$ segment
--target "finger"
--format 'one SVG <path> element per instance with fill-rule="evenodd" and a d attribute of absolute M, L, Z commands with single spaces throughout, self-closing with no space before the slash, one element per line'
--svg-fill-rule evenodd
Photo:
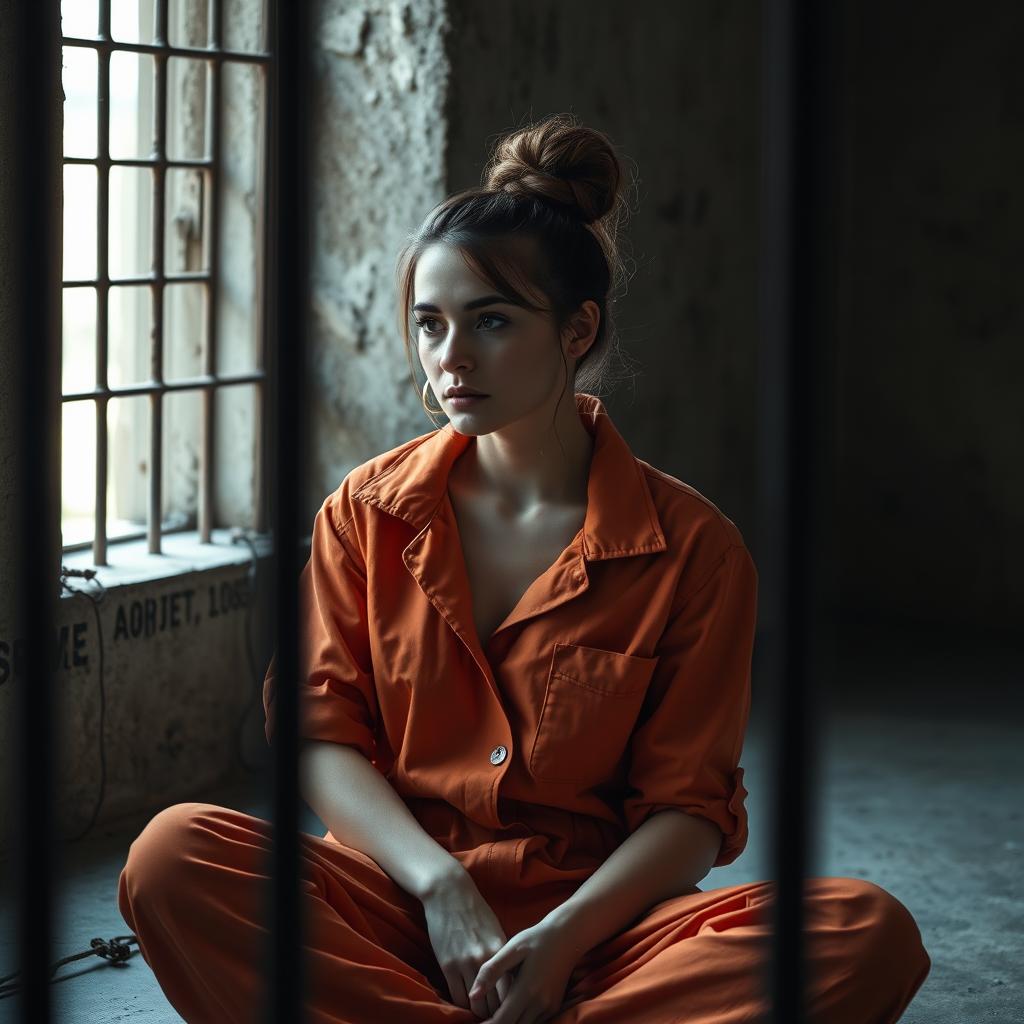
<path fill-rule="evenodd" d="M 506 972 L 498 981 L 496 985 L 496 989 L 499 1000 L 503 1003 L 505 1000 L 511 987 L 513 979 L 511 972 Z"/>
<path fill-rule="evenodd" d="M 505 972 L 523 961 L 527 951 L 507 944 L 495 953 L 492 957 L 481 964 L 472 983 L 469 987 L 470 991 L 475 987 L 482 989 L 493 987 Z"/>
<path fill-rule="evenodd" d="M 519 1005 L 514 993 L 502 1003 L 492 1018 L 485 1022 L 485 1024 L 515 1024 L 521 1018 L 523 1007 Z"/>
<path fill-rule="evenodd" d="M 493 1017 L 497 1012 L 501 1004 L 498 992 L 493 987 L 487 990 L 487 998 L 488 1016 Z"/>
<path fill-rule="evenodd" d="M 505 1007 L 509 1012 L 507 1016 L 499 1018 L 496 1024 L 526 1024 L 527 1021 L 532 1021 L 532 1009 L 528 1006 L 522 1006 L 513 998 Z"/>
<path fill-rule="evenodd" d="M 490 1012 L 488 998 L 490 987 L 481 985 L 477 979 L 476 969 L 470 968 L 464 979 L 468 1002 L 471 1008 L 476 1013 L 484 1020 L 489 1020 Z"/>
<path fill-rule="evenodd" d="M 453 1003 L 464 1008 L 469 1008 L 470 1004 L 466 989 L 466 984 L 461 975 L 453 971 L 449 972 L 445 971 L 445 977 L 448 983 L 450 993 Z"/>

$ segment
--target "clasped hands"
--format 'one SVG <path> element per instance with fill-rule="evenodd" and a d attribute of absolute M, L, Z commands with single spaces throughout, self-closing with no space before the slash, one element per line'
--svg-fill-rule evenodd
<path fill-rule="evenodd" d="M 492 1016 L 484 1018 L 487 1024 L 539 1024 L 548 1020 L 560 1010 L 576 958 L 569 955 L 561 934 L 554 929 L 541 923 L 519 932 L 480 967 L 469 993 L 471 1007 L 479 1017 L 481 1010 L 474 1004 L 491 1005 L 485 1001 L 492 989 L 497 991 L 500 1006 Z M 508 974 L 518 966 L 509 989 Z"/>
<path fill-rule="evenodd" d="M 460 873 L 448 884 L 443 885 L 422 900 L 429 938 L 439 965 L 447 983 L 452 1002 L 469 1009 L 486 1024 L 539 1024 L 548 1020 L 561 1009 L 569 980 L 579 956 L 560 928 L 544 920 L 507 939 L 496 916 L 468 874 Z"/>

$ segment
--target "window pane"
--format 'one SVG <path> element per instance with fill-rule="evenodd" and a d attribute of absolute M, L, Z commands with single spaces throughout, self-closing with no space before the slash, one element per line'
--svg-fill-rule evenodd
<path fill-rule="evenodd" d="M 265 33 L 266 23 L 265 0 L 224 0 L 224 49 L 246 52 L 261 52 L 266 50 Z"/>
<path fill-rule="evenodd" d="M 162 516 L 165 528 L 197 528 L 198 518 L 199 466 L 200 465 L 202 397 L 200 391 L 168 392 L 164 398 L 163 430 L 163 461 Z"/>
<path fill-rule="evenodd" d="M 64 156 L 96 158 L 97 152 L 97 54 L 95 50 L 83 47 L 65 46 L 63 50 L 62 84 L 65 96 L 64 103 Z"/>
<path fill-rule="evenodd" d="M 108 404 L 108 460 L 109 474 L 107 502 L 108 536 L 110 541 L 146 528 L 150 447 L 150 396 L 132 396 L 111 399 Z"/>
<path fill-rule="evenodd" d="M 151 375 L 152 296 L 150 286 L 114 286 L 109 290 L 109 305 L 108 378 L 110 386 L 118 387 L 150 380 Z"/>
<path fill-rule="evenodd" d="M 256 427 L 256 385 L 238 385 L 218 388 L 215 397 L 214 435 L 215 463 L 215 527 L 254 527 Z"/>
<path fill-rule="evenodd" d="M 97 297 L 95 289 L 91 288 L 64 288 L 63 293 L 62 345 L 62 392 L 69 393 L 90 390 L 95 386 L 96 330 Z"/>
<path fill-rule="evenodd" d="M 166 172 L 165 229 L 165 273 L 207 270 L 208 264 L 206 240 L 208 233 L 206 221 L 209 216 L 205 169 L 168 168 Z"/>
<path fill-rule="evenodd" d="M 96 37 L 98 32 L 98 0 L 61 0 L 61 30 L 63 35 L 81 38 L 89 38 Z"/>
<path fill-rule="evenodd" d="M 165 378 L 169 380 L 198 376 L 203 373 L 206 344 L 206 287 L 202 284 L 167 284 L 164 293 L 164 356 Z"/>
<path fill-rule="evenodd" d="M 154 9 L 155 5 L 154 0 L 111 0 L 111 34 L 113 39 L 119 42 L 140 43 L 151 43 L 155 41 L 154 33 L 155 19 Z"/>
<path fill-rule="evenodd" d="M 168 58 L 167 82 L 168 119 L 167 124 L 167 154 L 169 159 L 190 159 L 203 158 L 207 151 L 206 129 L 207 83 L 208 63 L 203 60 L 175 57 Z"/>
<path fill-rule="evenodd" d="M 168 7 L 168 35 L 170 45 L 176 47 L 189 47 L 206 48 L 208 44 L 208 3 L 195 0 L 170 0 Z"/>
<path fill-rule="evenodd" d="M 65 165 L 63 169 L 64 192 L 63 197 L 63 280 L 79 280 L 96 278 L 97 171 L 95 167 L 86 165 Z"/>
<path fill-rule="evenodd" d="M 223 111 L 222 172 L 220 178 L 221 243 L 218 264 L 220 283 L 218 319 L 217 373 L 250 372 L 257 364 L 258 313 L 261 301 L 259 250 L 262 245 L 262 200 L 252 201 L 262 190 L 264 96 L 262 74 L 258 68 L 229 61 L 223 66 L 222 89 Z"/>
<path fill-rule="evenodd" d="M 151 158 L 153 149 L 154 61 L 151 56 L 115 50 L 110 56 L 110 156 L 114 159 Z"/>
<path fill-rule="evenodd" d="M 109 217 L 109 245 L 108 262 L 110 277 L 147 276 L 151 273 L 152 255 L 152 205 L 153 171 L 147 168 L 115 166 L 110 168 Z"/>
<path fill-rule="evenodd" d="M 67 545 L 93 540 L 95 524 L 96 404 L 92 400 L 62 403 L 62 418 L 61 459 L 62 463 L 61 516 L 62 544 Z"/>

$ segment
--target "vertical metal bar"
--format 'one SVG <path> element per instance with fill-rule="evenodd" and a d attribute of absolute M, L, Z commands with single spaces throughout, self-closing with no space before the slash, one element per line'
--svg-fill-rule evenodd
<path fill-rule="evenodd" d="M 93 560 L 95 566 L 107 566 L 108 421 L 107 416 L 108 403 L 109 299 L 109 192 L 110 156 L 110 50 L 102 47 L 96 49 L 98 74 L 97 93 L 98 98 L 97 121 L 97 254 L 96 327 L 96 387 L 104 393 L 95 403 L 95 502 Z M 110 0 L 104 0 L 99 6 L 99 34 L 105 41 L 110 39 Z"/>
<path fill-rule="evenodd" d="M 53 952 L 54 890 L 60 867 L 54 836 L 54 751 L 57 747 L 52 704 L 52 653 L 60 562 L 60 511 L 56 499 L 60 486 L 60 373 L 61 225 L 61 39 L 59 7 L 55 2 L 7 5 L 4 28 L 15 40 L 11 81 L 19 87 L 16 101 L 4 100 L 4 117 L 17 133 L 3 157 L 8 176 L 4 198 L 12 219 L 11 250 L 19 254 L 19 282 L 10 337 L 23 339 L 11 354 L 19 379 L 15 391 L 18 483 L 15 516 L 17 550 L 13 557 L 15 634 L 25 639 L 14 688 L 14 812 L 13 837 L 21 982 L 17 1000 L 23 1020 L 46 1023 L 52 1016 L 50 973 Z"/>
<path fill-rule="evenodd" d="M 276 607 L 278 677 L 293 684 L 282 686 L 275 710 L 273 805 L 272 921 L 267 948 L 270 988 L 267 1004 L 270 1022 L 278 1024 L 304 1021 L 302 996 L 305 989 L 304 924 L 299 896 L 298 781 L 298 689 L 295 684 L 299 663 L 298 578 L 300 570 L 301 498 L 305 479 L 302 394 L 308 314 L 308 208 L 306 202 L 309 166 L 309 3 L 287 4 L 279 0 L 272 4 L 274 43 L 277 65 L 271 120 L 276 139 L 277 165 L 274 204 L 281 211 L 272 248 L 279 250 L 278 298 L 275 328 L 275 364 L 271 378 L 277 442 L 273 466 L 274 514 L 273 594 Z"/>
<path fill-rule="evenodd" d="M 208 159 L 206 201 L 208 205 L 209 244 L 207 250 L 209 277 L 206 286 L 206 326 L 205 375 L 216 377 L 217 355 L 217 331 L 219 295 L 219 241 L 221 162 L 223 150 L 221 138 L 221 92 L 222 61 L 219 57 L 208 64 L 206 126 L 207 149 L 205 154 Z M 208 383 L 202 392 L 201 455 L 199 493 L 199 538 L 201 543 L 210 543 L 214 517 L 214 491 L 215 457 L 214 435 L 217 388 Z M 209 0 L 208 33 L 210 47 L 219 52 L 222 45 L 223 4 L 219 0 Z"/>
<path fill-rule="evenodd" d="M 166 143 L 167 121 L 167 54 L 165 50 L 153 55 L 155 76 L 154 103 L 153 173 L 152 262 L 152 297 L 151 380 L 163 385 L 164 262 L 165 184 L 167 162 Z M 154 555 L 161 552 L 162 488 L 163 386 L 150 395 L 150 425 L 149 496 L 147 520 L 148 552 Z M 167 0 L 156 0 L 155 17 L 155 42 L 166 48 L 168 20 Z"/>
<path fill-rule="evenodd" d="M 830 263 L 828 219 L 833 170 L 828 164 L 834 61 L 828 6 L 809 0 L 780 0 L 762 7 L 764 20 L 762 46 L 762 235 L 759 478 L 762 607 L 768 610 L 770 647 L 765 668 L 774 696 L 775 752 L 773 864 L 777 887 L 773 910 L 774 941 L 767 977 L 775 1024 L 800 1024 L 807 1019 L 808 953 L 803 896 L 816 831 L 817 709 L 812 678 L 819 669 L 822 631 L 822 587 L 826 505 L 821 473 L 828 444 L 829 343 L 828 294 Z"/>
<path fill-rule="evenodd" d="M 269 241 L 274 230 L 271 199 L 275 154 L 269 120 L 273 75 L 270 61 L 258 65 L 262 91 L 263 109 L 261 149 L 262 159 L 258 177 L 258 193 L 262 198 L 258 213 L 256 236 L 257 282 L 262 291 L 263 301 L 257 304 L 257 352 L 256 365 L 262 376 L 255 389 L 255 432 L 254 529 L 261 534 L 267 530 L 269 515 L 267 482 L 268 478 L 269 441 L 268 430 L 270 418 L 267 414 L 268 396 L 265 375 L 268 362 L 269 328 L 275 321 L 274 291 L 272 283 L 276 278 L 276 265 L 269 247 Z M 263 49 L 269 49 L 268 18 L 263 18 L 265 33 Z"/>

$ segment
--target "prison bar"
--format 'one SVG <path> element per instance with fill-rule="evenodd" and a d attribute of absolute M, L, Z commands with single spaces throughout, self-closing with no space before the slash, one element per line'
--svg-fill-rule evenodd
<path fill-rule="evenodd" d="M 815 838 L 817 709 L 811 680 L 820 669 L 825 625 L 821 618 L 827 510 L 823 482 L 829 440 L 826 414 L 831 376 L 829 359 L 830 191 L 833 184 L 831 114 L 836 78 L 830 6 L 810 0 L 780 0 L 762 6 L 761 238 L 758 463 L 762 626 L 769 643 L 758 664 L 759 679 L 772 695 L 773 788 L 771 866 L 777 890 L 772 912 L 772 941 L 766 972 L 773 1024 L 802 1024 L 807 1018 L 807 969 L 802 898 Z"/>
<path fill-rule="evenodd" d="M 210 274 L 204 291 L 206 320 L 205 376 L 212 380 L 216 378 L 218 335 L 217 283 L 220 255 L 220 218 L 217 213 L 219 204 L 223 141 L 221 137 L 221 106 L 223 62 L 214 62 L 207 67 L 206 123 L 205 142 L 208 161 L 205 194 L 208 198 L 204 215 L 208 214 L 204 228 L 207 258 Z M 214 518 L 215 407 L 217 391 L 211 384 L 202 389 L 202 412 L 198 524 L 200 543 L 211 543 Z M 220 49 L 223 39 L 223 0 L 210 0 L 208 11 L 208 43 L 215 50 Z M 258 425 L 253 424 L 258 436 Z"/>
<path fill-rule="evenodd" d="M 273 537 L 272 586 L 278 678 L 285 681 L 297 680 L 299 662 L 298 579 L 301 568 L 299 541 L 304 534 L 301 510 L 308 445 L 305 438 L 302 396 L 308 323 L 310 142 L 309 130 L 311 43 L 309 4 L 274 0 L 269 9 L 270 50 L 278 59 L 268 69 L 269 128 L 276 157 L 269 183 L 275 217 L 270 252 L 275 263 L 276 294 L 273 301 L 270 388 L 273 423 L 271 476 Z M 305 973 L 302 908 L 299 896 L 298 687 L 284 684 L 276 696 L 273 747 L 273 833 L 267 956 L 268 997 L 265 1004 L 268 1024 L 300 1024 L 304 1019 Z"/>
<path fill-rule="evenodd" d="M 53 123 L 61 88 L 59 4 L 53 3 L 8 4 L 4 30 L 20 41 L 16 48 L 18 67 L 11 79 L 21 85 L 17 99 L 8 105 L 16 126 L 13 151 L 3 157 L 13 178 L 13 251 L 21 254 L 17 307 L 11 311 L 11 355 L 20 377 L 17 406 L 19 446 L 15 580 L 15 631 L 24 638 L 23 672 L 13 690 L 14 772 L 12 842 L 21 974 L 18 1005 L 23 1020 L 47 1023 L 51 1018 L 50 966 L 53 960 L 54 880 L 60 873 L 55 833 L 54 768 L 56 730 L 51 649 L 59 586 L 59 421 L 53 399 L 60 386 L 60 229 L 59 136 Z"/>

